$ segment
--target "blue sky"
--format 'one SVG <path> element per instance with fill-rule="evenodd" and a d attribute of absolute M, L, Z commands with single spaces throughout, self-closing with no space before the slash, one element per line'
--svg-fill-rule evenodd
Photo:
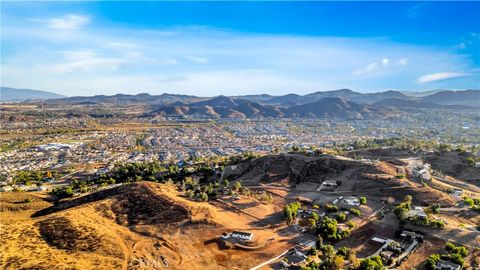
<path fill-rule="evenodd" d="M 446 88 L 453 89 L 480 88 L 480 2 L 159 2 L 144 2 L 2 2 L 1 18 L 2 66 L 1 74 L 2 86 L 48 90 L 68 95 L 82 95 L 148 92 L 152 94 L 167 92 L 207 96 L 269 93 L 273 94 L 300 93 L 347 88 L 364 92 L 384 91 L 390 89 L 412 91 Z"/>

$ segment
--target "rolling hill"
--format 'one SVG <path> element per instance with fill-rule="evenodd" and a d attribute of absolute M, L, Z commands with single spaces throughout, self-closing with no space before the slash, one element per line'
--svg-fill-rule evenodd
<path fill-rule="evenodd" d="M 441 91 L 421 98 L 420 101 L 428 102 L 445 105 L 463 105 L 476 106 L 480 106 L 480 90 L 466 90 L 464 91 Z"/>
<path fill-rule="evenodd" d="M 0 87 L 0 102 L 19 102 L 27 100 L 39 100 L 54 99 L 65 98 L 66 96 L 47 91 L 27 89 L 21 89 L 6 87 Z"/>
<path fill-rule="evenodd" d="M 181 105 L 183 106 L 162 106 L 152 112 L 151 115 L 174 116 L 199 116 L 201 115 L 210 117 L 231 118 L 282 118 L 286 117 L 293 118 L 334 117 L 352 118 L 356 119 L 376 115 L 382 115 L 388 112 L 388 110 L 346 101 L 340 98 L 325 98 L 315 102 L 287 107 L 266 105 L 246 100 L 234 100 L 223 96 L 196 103 Z"/>
<path fill-rule="evenodd" d="M 460 109 L 458 110 L 465 109 L 471 109 L 475 108 L 471 106 L 459 105 L 444 105 L 433 103 L 415 100 L 409 100 L 394 98 L 387 98 L 389 99 L 384 99 L 377 102 L 373 103 L 374 106 L 381 107 L 392 107 L 400 109 L 404 108 L 417 109 Z"/>

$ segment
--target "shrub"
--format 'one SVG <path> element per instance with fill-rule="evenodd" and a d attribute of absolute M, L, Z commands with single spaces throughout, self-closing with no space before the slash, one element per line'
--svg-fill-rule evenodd
<path fill-rule="evenodd" d="M 361 214 L 361 213 L 358 209 L 354 208 L 352 208 L 349 210 L 353 215 L 358 216 L 362 215 Z"/>
<path fill-rule="evenodd" d="M 367 198 L 365 197 L 360 197 L 359 199 L 361 204 L 364 205 L 368 204 L 367 203 Z"/>
<path fill-rule="evenodd" d="M 379 270 L 383 269 L 383 264 L 381 259 L 380 256 L 377 255 L 370 258 L 364 259 L 362 260 L 358 269 L 359 270 Z"/>
<path fill-rule="evenodd" d="M 427 270 L 435 270 L 437 262 L 441 259 L 439 254 L 432 254 L 427 260 L 425 266 Z"/>
<path fill-rule="evenodd" d="M 326 203 L 325 208 L 328 212 L 334 212 L 338 211 L 338 207 L 335 205 L 331 204 L 327 204 Z"/>
<path fill-rule="evenodd" d="M 295 202 L 285 205 L 283 212 L 285 217 L 288 224 L 292 224 L 294 220 L 298 214 L 298 210 L 301 206 L 302 205 L 298 202 Z"/>
<path fill-rule="evenodd" d="M 337 250 L 337 255 L 339 255 L 346 259 L 348 258 L 351 250 L 349 248 L 345 247 L 339 247 Z"/>
<path fill-rule="evenodd" d="M 201 192 L 199 197 L 201 201 L 208 201 L 209 198 L 208 197 L 207 193 L 203 192 Z"/>
<path fill-rule="evenodd" d="M 341 222 L 345 221 L 346 217 L 347 216 L 343 213 L 338 213 L 335 217 L 336 220 Z"/>
<path fill-rule="evenodd" d="M 467 160 L 467 164 L 470 166 L 474 166 L 476 162 L 474 158 L 472 157 L 468 157 Z"/>
<path fill-rule="evenodd" d="M 473 199 L 468 197 L 464 197 L 464 203 L 470 207 L 472 207 L 474 205 L 474 201 Z"/>
<path fill-rule="evenodd" d="M 239 191 L 242 187 L 241 183 L 237 181 L 237 182 L 234 183 L 232 189 L 236 191 Z"/>

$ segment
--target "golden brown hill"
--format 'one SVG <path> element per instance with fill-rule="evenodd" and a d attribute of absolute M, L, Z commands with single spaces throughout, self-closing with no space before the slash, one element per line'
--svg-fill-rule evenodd
<path fill-rule="evenodd" d="M 480 168 L 468 164 L 467 159 L 472 156 L 470 153 L 464 153 L 457 151 L 451 151 L 449 152 L 438 152 L 432 153 L 426 156 L 425 160 L 432 165 L 432 168 L 440 171 L 444 174 L 469 182 L 480 188 Z"/>
<path fill-rule="evenodd" d="M 276 231 L 283 228 L 270 229 L 257 224 L 258 219 L 240 212 L 206 203 L 193 202 L 181 197 L 173 187 L 161 184 L 142 182 L 106 190 L 65 201 L 55 205 L 45 202 L 43 208 L 24 206 L 23 198 L 16 200 L 20 193 L 5 193 L 0 201 L 0 207 L 5 210 L 0 213 L 0 242 L 1 250 L 0 265 L 5 269 L 162 269 L 167 266 L 171 269 L 246 269 L 262 262 L 265 258 L 272 257 L 288 247 L 287 240 Z M 246 230 L 254 233 L 256 241 L 261 243 L 276 235 L 275 241 L 263 249 L 250 251 L 231 249 L 221 251 L 216 240 L 224 231 Z M 268 215 L 280 210 L 272 206 L 261 205 L 257 206 L 251 205 L 251 211 L 256 212 L 256 206 Z M 22 207 L 12 210 L 5 205 L 16 204 Z M 134 268 L 142 264 L 145 268 Z"/>
<path fill-rule="evenodd" d="M 100 207 L 103 213 L 109 213 L 115 220 L 118 224 L 128 226 L 143 224 L 172 224 L 188 220 L 191 214 L 187 208 L 164 196 L 161 196 L 152 189 L 150 184 L 145 183 L 137 184 L 121 186 L 101 191 L 74 199 L 62 202 L 57 205 L 44 209 L 35 213 L 34 216 L 40 216 L 83 205 L 108 199 L 109 200 L 108 209 Z"/>
<path fill-rule="evenodd" d="M 450 205 L 455 202 L 449 195 L 406 179 L 400 179 L 396 177 L 405 171 L 404 166 L 382 161 L 354 160 L 354 159 L 331 155 L 309 156 L 302 154 L 282 154 L 278 155 L 269 155 L 228 167 L 224 173 L 222 178 L 241 182 L 246 185 L 259 185 L 263 184 L 278 185 L 293 187 L 306 182 L 318 184 L 325 180 L 336 180 L 341 185 L 337 192 L 350 192 L 366 194 L 370 193 L 374 196 L 392 196 L 398 201 L 402 200 L 405 195 L 412 195 L 416 203 L 426 205 L 439 202 L 443 205 Z M 338 193 L 342 195 L 347 193 Z"/>

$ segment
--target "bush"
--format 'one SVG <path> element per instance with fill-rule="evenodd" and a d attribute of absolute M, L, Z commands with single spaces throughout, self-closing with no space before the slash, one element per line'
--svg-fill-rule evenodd
<path fill-rule="evenodd" d="M 467 164 L 470 166 L 474 166 L 476 162 L 474 158 L 472 157 L 468 157 L 467 160 Z"/>
<path fill-rule="evenodd" d="M 432 254 L 427 260 L 425 266 L 427 270 L 435 270 L 437 262 L 441 259 L 439 254 Z"/>
<path fill-rule="evenodd" d="M 347 216 L 343 213 L 338 213 L 335 217 L 336 220 L 341 222 L 345 221 L 346 217 Z"/>
<path fill-rule="evenodd" d="M 361 204 L 364 205 L 368 204 L 367 203 L 367 198 L 365 197 L 360 197 L 359 199 Z"/>
<path fill-rule="evenodd" d="M 328 212 L 334 212 L 338 211 L 338 207 L 335 205 L 331 204 L 327 204 L 326 203 L 325 208 Z"/>
<path fill-rule="evenodd" d="M 438 214 L 440 211 L 439 212 L 440 206 L 440 204 L 433 204 L 429 206 L 426 210 L 432 213 L 434 213 Z"/>
<path fill-rule="evenodd" d="M 65 198 L 72 197 L 74 192 L 71 186 L 67 186 L 69 187 L 60 188 L 56 188 L 51 191 L 50 194 L 57 196 L 60 199 Z"/>
<path fill-rule="evenodd" d="M 445 249 L 451 254 L 457 254 L 461 256 L 462 257 L 466 257 L 468 254 L 468 250 L 466 247 L 460 246 L 456 246 L 452 243 L 450 242 L 445 245 Z"/>
<path fill-rule="evenodd" d="M 468 197 L 464 197 L 464 202 L 467 206 L 472 207 L 474 205 L 474 201 L 473 199 Z"/>
<path fill-rule="evenodd" d="M 331 241 L 333 242 L 338 241 L 346 237 L 350 234 L 350 230 L 346 230 L 339 232 L 337 228 L 338 223 L 336 219 L 333 219 L 329 217 L 325 217 L 318 225 L 317 232 L 321 237 L 326 238 Z"/>
<path fill-rule="evenodd" d="M 407 213 L 409 209 L 406 208 L 401 205 L 395 207 L 394 212 L 399 219 L 400 221 L 404 221 L 406 219 L 407 215 Z"/>
<path fill-rule="evenodd" d="M 351 250 L 349 248 L 345 247 L 339 247 L 336 254 L 341 256 L 346 259 L 348 258 Z"/>
<path fill-rule="evenodd" d="M 379 255 L 370 258 L 364 259 L 362 260 L 358 269 L 359 270 L 379 270 L 383 269 L 383 263 Z"/>
<path fill-rule="evenodd" d="M 350 228 L 354 228 L 355 227 L 355 223 L 351 221 L 347 221 L 349 222 L 346 222 L 346 225 Z"/>
<path fill-rule="evenodd" d="M 208 201 L 209 198 L 208 197 L 207 193 L 203 192 L 201 192 L 199 197 L 201 201 Z"/>
<path fill-rule="evenodd" d="M 353 215 L 358 216 L 362 215 L 361 214 L 361 213 L 358 209 L 354 208 L 352 208 L 349 210 Z"/>
<path fill-rule="evenodd" d="M 185 196 L 189 198 L 193 198 L 195 194 L 193 190 L 187 190 L 185 194 Z"/>
<path fill-rule="evenodd" d="M 298 214 L 298 210 L 301 206 L 302 205 L 298 202 L 295 202 L 285 205 L 283 212 L 285 217 L 288 224 L 292 224 Z"/>
<path fill-rule="evenodd" d="M 241 183 L 237 181 L 237 182 L 234 183 L 232 189 L 236 191 L 239 191 L 242 187 Z"/>

